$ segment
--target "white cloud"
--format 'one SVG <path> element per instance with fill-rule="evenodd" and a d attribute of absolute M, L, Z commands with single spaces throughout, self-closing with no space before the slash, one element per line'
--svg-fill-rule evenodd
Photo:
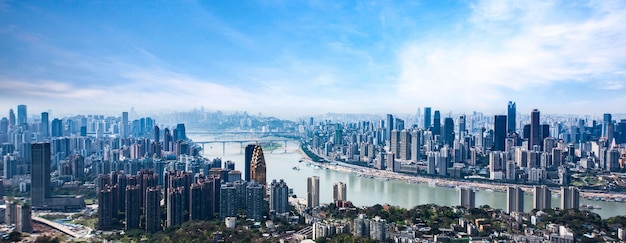
<path fill-rule="evenodd" d="M 494 103 L 503 104 L 518 92 L 534 95 L 542 95 L 528 91 L 539 88 L 549 88 L 559 84 L 567 85 L 573 82 L 582 83 L 619 78 L 626 60 L 626 24 L 625 5 L 619 2 L 596 5 L 575 6 L 580 12 L 581 18 L 562 17 L 562 6 L 533 2 L 497 1 L 481 1 L 472 6 L 473 12 L 468 21 L 469 30 L 461 38 L 450 40 L 444 38 L 410 41 L 399 52 L 401 68 L 398 91 L 403 98 L 427 105 L 434 105 L 453 110 L 492 108 Z M 609 83 L 607 87 L 599 85 L 598 88 L 622 89 L 619 85 Z M 523 99 L 531 100 L 537 97 L 530 96 Z"/>

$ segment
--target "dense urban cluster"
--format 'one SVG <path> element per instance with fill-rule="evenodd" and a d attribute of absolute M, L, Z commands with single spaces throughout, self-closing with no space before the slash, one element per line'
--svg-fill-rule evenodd
<path fill-rule="evenodd" d="M 605 223 L 590 227 L 559 221 L 561 216 L 598 217 L 588 211 L 580 211 L 580 194 L 586 192 L 606 193 L 623 190 L 625 184 L 623 174 L 625 159 L 626 120 L 613 121 L 611 114 L 605 114 L 602 121 L 591 120 L 587 117 L 567 117 L 545 116 L 542 124 L 538 109 L 518 119 L 515 104 L 510 102 L 507 115 L 495 115 L 492 119 L 479 113 L 444 118 L 435 110 L 431 120 L 431 108 L 425 108 L 423 113 L 401 119 L 389 114 L 384 120 L 347 121 L 313 118 L 307 121 L 293 122 L 238 113 L 228 115 L 220 112 L 210 113 L 199 110 L 163 117 L 170 122 L 158 124 L 155 118 L 124 112 L 119 116 L 87 115 L 50 119 L 48 111 L 30 120 L 23 104 L 0 120 L 0 138 L 3 174 L 0 193 L 7 194 L 0 219 L 14 231 L 33 232 L 32 223 L 52 225 L 41 212 L 84 212 L 85 217 L 97 220 L 82 236 L 119 240 L 123 237 L 162 237 L 165 233 L 206 222 L 216 231 L 201 235 L 216 241 L 249 239 L 295 241 L 310 239 L 332 242 L 335 236 L 347 239 L 405 242 L 438 241 L 457 238 L 508 239 L 530 242 L 545 240 L 572 242 L 578 239 L 623 239 L 623 225 Z M 262 144 L 241 141 L 245 167 L 237 170 L 234 162 L 200 156 L 204 143 L 188 139 L 189 122 L 197 128 L 215 127 L 283 136 L 287 139 L 299 138 L 303 152 L 315 166 L 342 165 L 422 178 L 499 183 L 494 189 L 506 190 L 507 204 L 505 211 L 476 205 L 475 187 L 459 186 L 459 207 L 424 205 L 410 210 L 384 206 L 357 208 L 348 200 L 346 182 L 336 182 L 332 189 L 332 203 L 320 202 L 321 189 L 319 176 L 301 179 L 306 185 L 306 197 L 296 199 L 286 182 L 278 178 L 267 178 L 266 165 Z M 533 193 L 533 209 L 524 209 L 524 191 Z M 223 234 L 234 230 L 246 231 L 244 239 Z M 551 205 L 552 196 L 560 196 L 560 205 Z M 603 197 L 597 200 L 623 200 Z M 590 184 L 591 177 L 601 178 Z"/>

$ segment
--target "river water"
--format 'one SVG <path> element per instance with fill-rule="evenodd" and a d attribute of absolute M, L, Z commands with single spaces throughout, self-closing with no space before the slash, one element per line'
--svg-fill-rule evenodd
<path fill-rule="evenodd" d="M 272 151 L 264 151 L 267 169 L 267 179 L 269 184 L 273 179 L 279 180 L 283 179 L 298 197 L 306 198 L 306 177 L 320 176 L 320 203 L 332 203 L 332 184 L 341 181 L 347 183 L 347 198 L 356 206 L 370 206 L 376 204 L 388 204 L 408 208 L 418 205 L 431 203 L 440 205 L 453 206 L 459 204 L 458 190 L 454 188 L 437 187 L 426 184 L 415 184 L 404 181 L 390 180 L 386 181 L 381 179 L 362 177 L 352 173 L 321 169 L 298 162 L 303 156 L 299 151 L 299 144 L 295 141 L 288 141 L 286 150 L 281 140 L 283 146 Z M 213 143 L 204 145 L 203 156 L 211 159 L 217 157 L 222 158 L 223 163 L 228 160 L 235 162 L 235 169 L 240 170 L 244 175 L 244 150 L 239 143 L 226 143 L 224 147 L 222 143 Z M 592 210 L 603 218 L 626 214 L 626 203 L 595 201 L 581 198 L 580 203 L 601 206 L 600 210 Z M 506 209 L 506 192 L 490 192 L 481 190 L 476 192 L 476 205 L 488 205 L 494 208 Z M 211 141 L 216 139 L 210 136 L 190 133 L 188 136 L 194 141 Z M 524 206 L 525 211 L 532 210 L 533 194 L 525 193 Z M 560 207 L 560 198 L 552 197 L 552 207 Z M 299 171 L 292 168 L 298 167 Z"/>

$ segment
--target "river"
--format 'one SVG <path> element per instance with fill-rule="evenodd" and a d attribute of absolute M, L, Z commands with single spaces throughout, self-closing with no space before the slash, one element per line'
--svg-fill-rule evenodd
<path fill-rule="evenodd" d="M 395 180 L 386 180 L 362 177 L 352 173 L 337 171 L 310 166 L 297 162 L 304 157 L 300 152 L 298 142 L 288 140 L 286 149 L 282 147 L 269 151 L 264 151 L 267 170 L 267 179 L 269 184 L 273 179 L 279 180 L 283 179 L 298 197 L 306 198 L 306 177 L 320 176 L 320 203 L 332 203 L 332 184 L 341 181 L 347 183 L 347 198 L 356 206 L 369 206 L 377 204 L 388 204 L 407 208 L 411 208 L 417 205 L 433 203 L 434 204 L 450 206 L 458 205 L 459 196 L 456 188 L 437 187 L 422 183 L 416 184 Z M 205 144 L 203 152 L 204 156 L 211 159 L 217 157 L 222 158 L 223 163 L 228 160 L 235 162 L 235 169 L 240 170 L 244 175 L 244 158 L 243 149 L 239 143 L 226 143 L 224 149 L 222 143 Z M 603 218 L 624 214 L 626 207 L 626 203 L 597 201 L 592 201 L 581 197 L 580 204 L 589 204 L 599 206 L 603 209 L 592 210 Z M 490 192 L 481 190 L 476 192 L 476 205 L 488 205 L 494 208 L 506 209 L 506 192 Z M 533 194 L 526 193 L 524 199 L 524 208 L 526 212 L 532 210 L 533 202 Z M 210 136 L 190 133 L 188 136 L 194 141 L 211 141 L 215 139 Z M 560 207 L 560 198 L 552 197 L 552 207 Z M 292 170 L 293 166 L 300 170 Z"/>

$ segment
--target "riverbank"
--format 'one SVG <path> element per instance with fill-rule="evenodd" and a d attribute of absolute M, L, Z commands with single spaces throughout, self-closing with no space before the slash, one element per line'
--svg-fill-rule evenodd
<path fill-rule="evenodd" d="M 433 178 L 416 175 L 408 175 L 385 170 L 381 170 L 353 165 L 341 162 L 324 163 L 316 162 L 310 158 L 300 149 L 299 153 L 304 157 L 303 161 L 322 168 L 348 173 L 353 173 L 358 175 L 375 179 L 403 181 L 410 184 L 423 183 L 440 187 L 454 188 L 457 187 L 467 187 L 480 190 L 489 190 L 505 192 L 509 186 L 519 186 L 525 193 L 533 193 L 533 187 L 528 185 L 524 185 L 496 182 L 482 182 L 462 180 L 457 180 L 450 178 Z M 587 198 L 595 198 L 598 200 L 607 201 L 626 202 L 626 195 L 619 193 L 589 192 L 587 191 L 581 191 L 579 196 Z M 559 189 L 551 189 L 552 193 L 560 193 Z"/>

